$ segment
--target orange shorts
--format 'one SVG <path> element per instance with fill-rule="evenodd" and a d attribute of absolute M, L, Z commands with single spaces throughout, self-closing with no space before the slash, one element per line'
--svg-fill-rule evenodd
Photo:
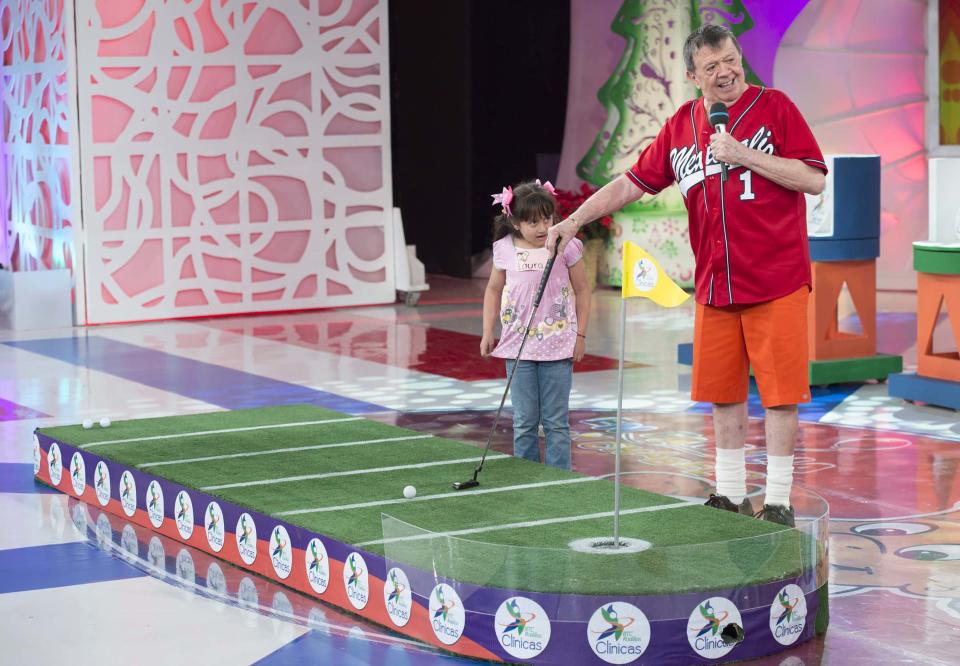
<path fill-rule="evenodd" d="M 750 371 L 752 366 L 763 406 L 768 407 L 799 404 L 810 400 L 808 365 L 807 314 L 809 289 L 805 285 L 791 294 L 769 302 L 751 305 L 719 307 L 697 304 L 693 348 L 693 370 L 691 396 L 694 401 L 717 403 L 735 403 L 747 401 Z"/>

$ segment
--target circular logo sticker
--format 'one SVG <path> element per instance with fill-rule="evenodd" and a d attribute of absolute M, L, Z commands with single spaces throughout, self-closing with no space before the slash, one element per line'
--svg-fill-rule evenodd
<path fill-rule="evenodd" d="M 101 459 L 95 467 L 94 477 L 95 485 L 95 491 L 98 502 L 103 506 L 107 506 L 110 500 L 111 494 L 111 490 L 109 470 L 105 462 Z"/>
<path fill-rule="evenodd" d="M 387 573 L 387 578 L 383 591 L 385 606 L 391 621 L 398 627 L 403 627 L 409 622 L 412 609 L 412 595 L 408 578 L 403 570 L 393 567 Z"/>
<path fill-rule="evenodd" d="M 225 540 L 225 532 L 223 515 L 222 511 L 217 502 L 211 501 L 206 508 L 205 517 L 205 531 L 207 540 L 210 547 L 214 552 L 220 552 L 223 547 Z"/>
<path fill-rule="evenodd" d="M 72 457 L 71 462 L 70 471 L 71 483 L 74 491 L 77 496 L 82 496 L 86 486 L 85 464 L 82 456 L 79 452 L 75 452 Z"/>
<path fill-rule="evenodd" d="M 273 600 L 271 604 L 271 609 L 276 613 L 282 616 L 289 617 L 294 617 L 294 609 L 287 595 L 281 590 L 277 590 L 274 594 Z"/>
<path fill-rule="evenodd" d="M 257 590 L 256 585 L 252 579 L 248 576 L 244 576 L 238 587 L 237 595 L 241 605 L 256 608 L 259 604 L 259 594 Z"/>
<path fill-rule="evenodd" d="M 125 524 L 121 534 L 121 545 L 122 549 L 121 554 L 125 555 L 128 561 L 139 559 L 139 544 L 135 530 L 130 524 Z"/>
<path fill-rule="evenodd" d="M 642 258 L 633 264 L 633 281 L 636 289 L 642 292 L 647 292 L 656 287 L 659 279 L 658 271 L 656 265 L 650 260 L 646 258 Z"/>
<path fill-rule="evenodd" d="M 192 585 L 196 583 L 196 570 L 194 561 L 191 554 L 185 549 L 181 549 L 176 558 L 176 573 L 177 577 Z"/>
<path fill-rule="evenodd" d="M 595 610 L 587 625 L 587 639 L 593 652 L 603 661 L 613 664 L 628 664 L 639 658 L 649 646 L 651 630 L 648 619 L 638 607 L 624 602 L 611 602 Z"/>
<path fill-rule="evenodd" d="M 91 521 L 85 503 L 76 502 L 71 511 L 72 520 L 74 525 L 84 538 L 88 537 L 87 532 L 88 528 Z"/>
<path fill-rule="evenodd" d="M 729 600 L 722 597 L 712 597 L 703 601 L 691 612 L 688 622 L 687 634 L 690 645 L 700 656 L 711 659 L 715 659 L 724 656 L 734 648 L 737 643 L 726 643 L 723 638 L 723 630 L 732 623 L 742 626 L 742 621 L 738 608 Z"/>
<path fill-rule="evenodd" d="M 60 449 L 56 442 L 51 442 L 47 456 L 48 472 L 52 486 L 59 486 L 62 476 L 62 461 Z"/>
<path fill-rule="evenodd" d="M 447 645 L 451 645 L 457 642 L 462 635 L 465 627 L 465 613 L 462 602 L 454 589 L 444 582 L 435 586 L 430 594 L 428 609 L 431 626 L 439 641 Z"/>
<path fill-rule="evenodd" d="M 147 557 L 147 561 L 155 568 L 161 572 L 166 572 L 166 560 L 165 551 L 162 543 L 157 536 L 153 536 L 148 546 Z"/>
<path fill-rule="evenodd" d="M 289 535 L 287 531 L 283 526 L 276 525 L 271 533 L 269 549 L 271 562 L 276 573 L 281 579 L 285 579 L 290 575 L 292 568 L 292 548 Z"/>
<path fill-rule="evenodd" d="M 225 595 L 227 591 L 227 586 L 224 573 L 221 567 L 213 560 L 208 567 L 206 575 L 206 582 L 207 588 L 221 595 Z"/>
<path fill-rule="evenodd" d="M 194 516 L 192 503 L 188 493 L 183 490 L 178 492 L 175 501 L 175 521 L 179 534 L 184 540 L 188 540 L 192 535 L 194 528 Z"/>
<path fill-rule="evenodd" d="M 161 527 L 164 519 L 164 501 L 162 488 L 157 480 L 152 480 L 149 484 L 146 491 L 145 498 L 149 520 L 155 528 Z"/>
<path fill-rule="evenodd" d="M 239 517 L 235 532 L 238 551 L 241 558 L 244 563 L 249 565 L 255 561 L 257 554 L 257 533 L 255 524 L 251 515 L 245 512 Z"/>
<path fill-rule="evenodd" d="M 100 512 L 96 522 L 96 533 L 98 546 L 103 550 L 110 551 L 113 538 L 113 533 L 111 521 L 105 512 Z"/>
<path fill-rule="evenodd" d="M 314 591 L 320 594 L 325 592 L 329 583 L 329 563 L 327 553 L 321 540 L 317 538 L 312 538 L 305 550 L 305 564 L 308 581 Z"/>
<path fill-rule="evenodd" d="M 791 583 L 780 590 L 771 604 L 770 610 L 769 627 L 776 641 L 785 646 L 791 645 L 798 640 L 804 629 L 807 612 L 805 597 L 800 587 Z"/>
<path fill-rule="evenodd" d="M 121 505 L 125 514 L 131 518 L 135 513 L 137 505 L 136 498 L 136 484 L 132 473 L 128 470 L 124 470 L 118 483 L 118 491 Z"/>
<path fill-rule="evenodd" d="M 551 624 L 544 609 L 534 601 L 523 597 L 513 597 L 502 603 L 495 614 L 495 626 L 496 638 L 507 653 L 521 659 L 532 659 L 541 653 L 549 643 L 551 632 Z"/>
<path fill-rule="evenodd" d="M 38 437 L 35 435 L 33 435 L 33 472 L 35 476 L 39 471 L 41 463 L 41 453 L 39 441 Z"/>
<path fill-rule="evenodd" d="M 322 629 L 326 632 L 328 625 L 326 614 L 323 609 L 318 606 L 314 606 L 310 610 L 307 617 L 308 622 L 308 626 Z"/>
<path fill-rule="evenodd" d="M 369 592 L 368 573 L 365 561 L 359 553 L 352 552 L 347 556 L 343 570 L 343 583 L 348 599 L 353 607 L 357 609 L 362 609 L 368 604 Z"/>

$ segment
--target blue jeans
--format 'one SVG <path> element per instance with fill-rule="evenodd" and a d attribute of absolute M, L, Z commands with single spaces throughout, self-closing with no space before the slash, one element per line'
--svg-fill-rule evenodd
<path fill-rule="evenodd" d="M 511 384 L 511 400 L 513 408 L 514 456 L 540 463 L 538 427 L 542 424 L 546 436 L 545 461 L 547 465 L 569 470 L 571 466 L 571 443 L 569 427 L 569 399 L 572 382 L 572 358 L 555 361 L 520 361 Z M 515 361 L 507 359 L 506 367 L 508 376 Z"/>

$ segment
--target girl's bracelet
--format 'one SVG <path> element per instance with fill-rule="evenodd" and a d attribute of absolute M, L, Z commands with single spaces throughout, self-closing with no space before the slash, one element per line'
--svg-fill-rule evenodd
<path fill-rule="evenodd" d="M 576 336 L 581 338 L 586 339 L 586 335 L 582 334 L 578 332 L 577 331 Z"/>

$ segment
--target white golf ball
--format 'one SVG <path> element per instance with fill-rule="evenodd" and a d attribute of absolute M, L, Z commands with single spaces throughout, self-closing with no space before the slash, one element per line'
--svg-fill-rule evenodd
<path fill-rule="evenodd" d="M 408 499 L 412 499 L 416 496 L 417 492 L 415 487 L 411 485 L 404 486 L 403 493 L 404 497 Z"/>
<path fill-rule="evenodd" d="M 93 427 L 93 423 L 92 419 L 84 419 L 82 423 L 82 427 L 85 429 L 90 429 Z"/>
<path fill-rule="evenodd" d="M 107 417 L 102 417 L 99 422 L 99 425 L 104 428 L 108 428 L 111 424 L 111 420 Z"/>

